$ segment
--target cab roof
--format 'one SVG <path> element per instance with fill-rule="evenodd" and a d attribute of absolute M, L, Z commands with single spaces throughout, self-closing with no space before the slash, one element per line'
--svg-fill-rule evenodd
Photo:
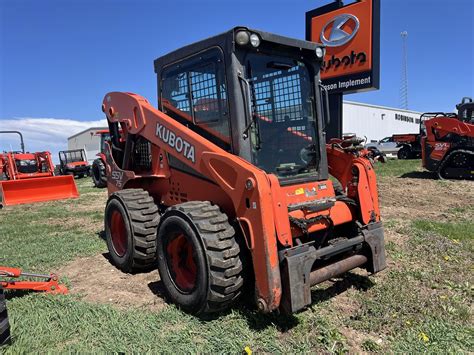
<path fill-rule="evenodd" d="M 243 30 L 253 33 L 255 33 L 261 38 L 261 44 L 267 43 L 271 43 L 275 45 L 297 48 L 302 51 L 312 51 L 314 52 L 317 47 L 324 47 L 322 44 L 283 36 L 259 30 L 251 29 L 244 26 L 237 26 L 225 32 L 185 46 L 168 53 L 154 60 L 154 65 L 155 73 L 158 73 L 163 67 L 183 59 L 194 54 L 214 46 L 220 46 L 225 53 L 233 52 L 235 49 L 235 44 L 234 37 L 236 32 Z"/>

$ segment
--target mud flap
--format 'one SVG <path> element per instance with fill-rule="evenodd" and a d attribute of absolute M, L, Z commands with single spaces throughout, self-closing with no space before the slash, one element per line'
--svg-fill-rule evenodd
<path fill-rule="evenodd" d="M 368 272 L 375 273 L 383 270 L 386 266 L 383 230 L 382 223 L 378 222 L 370 225 L 362 230 L 362 235 L 347 240 L 343 242 L 315 250 L 314 246 L 306 244 L 281 251 L 280 258 L 282 285 L 282 293 L 281 310 L 286 313 L 293 313 L 311 304 L 311 286 L 346 272 L 356 267 L 366 268 Z M 311 270 L 316 260 L 329 260 L 335 256 L 337 261 L 317 270 Z M 338 256 L 348 252 L 355 254 L 339 261 Z"/>
<path fill-rule="evenodd" d="M 13 205 L 39 202 L 72 198 L 77 198 L 79 195 L 73 176 L 53 176 L 49 177 L 34 178 L 22 180 L 14 180 L 0 181 L 0 207 Z"/>

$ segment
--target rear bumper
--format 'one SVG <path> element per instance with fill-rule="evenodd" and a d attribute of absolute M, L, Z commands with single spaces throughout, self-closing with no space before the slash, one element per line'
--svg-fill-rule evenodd
<path fill-rule="evenodd" d="M 74 173 L 75 174 L 86 174 L 89 172 L 90 168 L 90 166 L 77 166 L 73 168 L 67 168 L 66 167 L 65 172 L 69 172 L 69 171 Z"/>
<path fill-rule="evenodd" d="M 303 245 L 280 251 L 280 263 L 282 283 L 282 296 L 281 307 L 284 312 L 291 313 L 298 311 L 311 304 L 311 294 L 310 287 L 357 267 L 362 267 L 371 273 L 376 273 L 386 268 L 384 237 L 382 223 L 378 222 L 369 225 L 363 229 L 361 234 L 353 238 L 319 249 L 311 245 Z M 327 262 L 324 266 L 317 269 L 312 269 L 316 261 Z"/>

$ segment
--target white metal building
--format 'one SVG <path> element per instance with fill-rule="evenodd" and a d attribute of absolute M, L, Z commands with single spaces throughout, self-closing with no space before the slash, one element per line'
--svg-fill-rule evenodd
<path fill-rule="evenodd" d="M 100 135 L 96 135 L 95 133 L 100 130 L 108 129 L 108 127 L 91 127 L 87 129 L 72 136 L 68 138 L 68 150 L 77 149 L 84 149 L 85 151 L 88 162 L 92 164 L 92 163 L 100 149 L 101 138 Z"/>
<path fill-rule="evenodd" d="M 394 134 L 403 133 L 417 133 L 419 130 L 419 120 L 421 113 L 419 112 L 387 107 L 373 105 L 362 103 L 347 101 L 343 101 L 343 133 L 354 133 L 360 137 L 367 137 L 368 142 L 375 140 L 379 140 Z"/>
<path fill-rule="evenodd" d="M 360 137 L 367 137 L 367 141 L 379 140 L 397 133 L 417 133 L 419 129 L 419 122 L 420 112 L 411 111 L 362 103 L 348 101 L 344 101 L 343 106 L 343 133 L 354 133 Z M 91 127 L 68 138 L 68 149 L 84 149 L 89 163 L 93 161 L 100 148 L 100 136 L 94 134 L 96 131 L 106 129 L 108 127 Z"/>

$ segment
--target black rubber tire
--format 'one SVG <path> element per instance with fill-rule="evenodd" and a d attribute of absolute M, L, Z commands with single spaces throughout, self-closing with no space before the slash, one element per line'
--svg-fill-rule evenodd
<path fill-rule="evenodd" d="M 195 201 L 179 204 L 171 207 L 163 214 L 158 233 L 158 239 L 157 250 L 159 271 L 167 298 L 183 310 L 189 313 L 202 315 L 221 311 L 229 307 L 240 295 L 244 280 L 242 276 L 242 264 L 240 247 L 236 240 L 234 228 L 229 224 L 227 215 L 221 212 L 218 206 L 212 204 L 208 201 Z M 167 253 L 167 241 L 176 229 L 184 231 L 187 239 L 193 246 L 193 255 L 197 267 L 195 288 L 188 292 L 183 292 L 176 284 L 171 273 Z"/>
<path fill-rule="evenodd" d="M 4 292 L 2 287 L 0 284 L 0 346 L 3 345 L 10 344 L 11 341 L 10 328 L 7 310 L 6 306 L 6 302 Z"/>
<path fill-rule="evenodd" d="M 406 146 L 405 146 L 401 148 L 400 148 L 397 153 L 397 158 L 401 160 L 406 160 L 411 158 L 412 154 L 412 152 L 410 148 Z"/>
<path fill-rule="evenodd" d="M 100 188 L 105 188 L 107 185 L 107 180 L 105 163 L 103 162 L 101 158 L 98 158 L 93 161 L 92 168 L 91 167 L 92 172 L 91 174 L 93 183 L 95 187 Z"/>
<path fill-rule="evenodd" d="M 106 241 L 112 263 L 118 268 L 126 272 L 132 272 L 148 268 L 156 262 L 157 228 L 159 224 L 160 218 L 158 207 L 154 202 L 153 198 L 147 192 L 142 189 L 126 189 L 113 193 L 108 199 L 105 211 L 105 229 Z M 119 212 L 123 218 L 127 240 L 126 249 L 123 255 L 116 252 L 112 239 L 111 224 L 111 216 L 114 211 Z"/>

